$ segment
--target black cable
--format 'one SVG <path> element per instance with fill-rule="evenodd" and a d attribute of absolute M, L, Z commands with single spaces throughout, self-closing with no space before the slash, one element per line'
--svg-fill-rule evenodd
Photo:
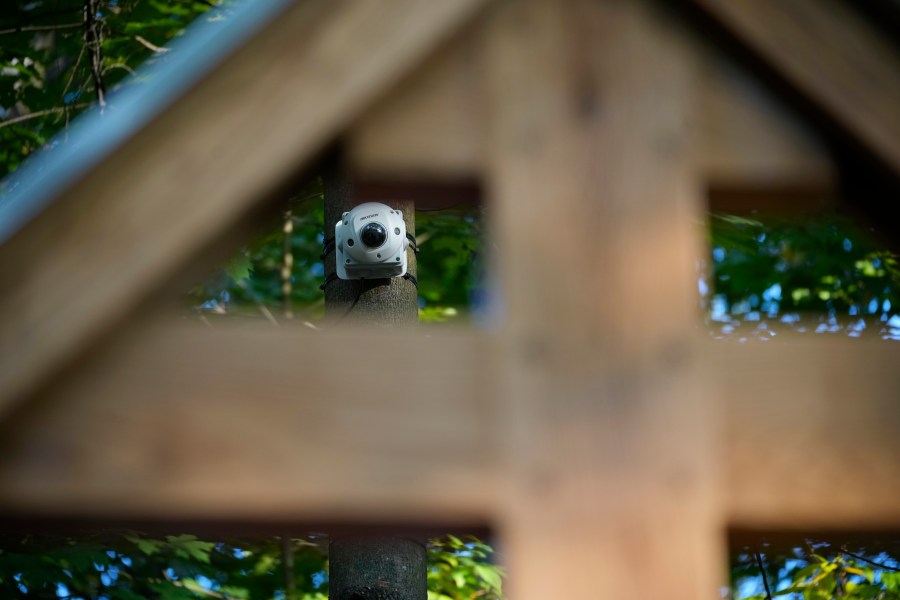
<path fill-rule="evenodd" d="M 324 291 L 327 285 L 334 281 L 338 279 L 337 273 L 332 273 L 327 275 L 323 283 L 319 287 L 320 290 Z"/>
<path fill-rule="evenodd" d="M 319 256 L 320 260 L 324 260 L 329 254 L 335 250 L 336 239 L 333 237 L 324 240 L 323 245 L 323 253 Z"/>
<path fill-rule="evenodd" d="M 418 282 L 416 277 L 411 274 L 407 272 L 401 277 L 404 279 L 411 282 L 418 290 Z"/>
<path fill-rule="evenodd" d="M 419 253 L 419 249 L 417 245 L 416 239 L 413 235 L 408 232 L 407 231 L 406 236 L 406 237 L 410 243 L 410 245 L 414 251 L 414 255 Z"/>

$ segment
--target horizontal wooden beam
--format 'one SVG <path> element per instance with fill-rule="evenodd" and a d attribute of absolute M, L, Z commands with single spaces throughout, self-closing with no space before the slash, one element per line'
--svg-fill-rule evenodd
<path fill-rule="evenodd" d="M 866 342 L 808 334 L 802 338 L 762 343 L 713 343 L 705 350 L 714 400 L 720 403 L 725 426 L 719 433 L 725 456 L 723 490 L 729 524 L 737 528 L 763 530 L 900 528 L 900 362 L 900 347 L 896 343 Z"/>
<path fill-rule="evenodd" d="M 532 353 L 531 347 L 469 331 L 397 332 L 347 330 L 324 333 L 272 327 L 157 323 L 132 331 L 85 359 L 0 428 L 0 513 L 41 518 L 310 522 L 432 522 L 486 524 L 511 502 L 507 486 L 509 450 L 504 434 L 522 407 L 502 397 L 504 351 Z M 900 346 L 811 336 L 750 345 L 714 341 L 681 350 L 691 368 L 672 371 L 670 365 L 636 375 L 643 409 L 650 414 L 677 405 L 680 423 L 693 423 L 702 438 L 713 438 L 720 477 L 708 481 L 709 471 L 693 484 L 719 489 L 715 522 L 748 531 L 900 528 L 900 436 L 895 435 L 900 423 Z M 595 381 L 593 394 L 582 390 L 585 414 L 571 428 L 590 440 L 609 428 L 619 431 L 628 424 L 608 416 L 591 423 L 625 377 L 613 374 Z M 581 466 L 589 480 L 604 481 L 616 462 L 601 453 Z M 666 471 L 650 468 L 629 475 L 636 485 L 632 493 L 669 481 Z M 528 468 L 540 470 L 552 482 L 565 471 L 549 448 Z M 647 451 L 665 444 L 670 418 L 645 435 L 653 439 Z M 697 390 L 705 401 L 695 403 L 687 389 Z"/>
<path fill-rule="evenodd" d="M 900 79 L 900 59 L 888 41 L 846 3 L 838 0 L 793 0 L 789 2 L 746 0 L 692 0 L 694 4 L 720 29 L 737 42 L 772 74 L 785 83 L 807 103 L 832 122 L 837 128 L 887 167 L 896 177 L 900 177 Z"/>
<path fill-rule="evenodd" d="M 0 441 L 0 513 L 81 518 L 337 522 L 438 522 L 483 524 L 495 506 L 495 433 L 497 416 L 491 403 L 491 360 L 486 340 L 470 333 L 306 332 L 293 328 L 225 327 L 209 330 L 198 322 L 173 326 L 157 324 L 121 336 L 3 424 Z"/>
<path fill-rule="evenodd" d="M 375 100 L 432 51 L 486 0 L 462 0 L 436 4 L 427 0 L 399 0 L 386 3 L 331 2 L 312 0 L 295 3 L 191 89 L 187 94 L 73 184 L 70 189 L 0 249 L 0 378 L 0 414 L 84 349 L 85 345 L 133 311 L 141 300 L 157 290 L 265 200 L 285 196 L 309 163 Z"/>

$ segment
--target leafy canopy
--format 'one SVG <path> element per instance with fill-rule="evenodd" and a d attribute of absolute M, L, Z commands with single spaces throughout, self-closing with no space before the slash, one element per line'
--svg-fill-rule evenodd
<path fill-rule="evenodd" d="M 184 600 L 211 598 L 243 600 L 258 599 L 327 600 L 328 590 L 327 538 L 323 535 L 283 538 L 245 538 L 202 540 L 191 534 L 153 536 L 130 531 L 91 533 L 75 537 L 56 535 L 5 536 L 0 542 L 0 597 L 6 599 L 23 598 L 53 598 L 127 600 L 152 598 Z M 503 570 L 490 562 L 492 550 L 488 545 L 474 537 L 464 539 L 448 536 L 432 541 L 428 547 L 428 574 L 429 600 L 500 600 Z"/>

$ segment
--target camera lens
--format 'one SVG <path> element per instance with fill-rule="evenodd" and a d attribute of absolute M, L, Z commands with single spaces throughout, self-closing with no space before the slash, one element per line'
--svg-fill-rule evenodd
<path fill-rule="evenodd" d="M 360 231 L 359 237 L 363 244 L 370 248 L 376 248 L 382 246 L 385 242 L 387 238 L 387 233 L 384 227 L 378 223 L 369 223 L 363 227 Z"/>

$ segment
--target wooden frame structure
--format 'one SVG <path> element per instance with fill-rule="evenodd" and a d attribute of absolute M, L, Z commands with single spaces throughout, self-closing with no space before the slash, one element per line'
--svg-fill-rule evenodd
<path fill-rule="evenodd" d="M 7 514 L 88 518 L 490 524 L 505 541 L 513 598 L 645 597 L 712 598 L 723 578 L 726 529 L 896 529 L 900 524 L 900 368 L 900 347 L 829 339 L 791 339 L 754 347 L 703 341 L 694 291 L 707 189 L 716 185 L 835 191 L 835 167 L 815 135 L 797 124 L 746 75 L 726 67 L 696 31 L 653 2 L 502 0 L 350 2 L 307 0 L 290 7 L 146 126 L 79 178 L 0 248 L 0 418 L 0 505 Z M 345 329 L 321 333 L 245 326 L 212 331 L 162 315 L 129 318 L 190 273 L 188 265 L 213 261 L 251 215 L 299 180 L 318 154 L 339 138 L 361 179 L 449 183 L 479 181 L 491 209 L 505 312 L 499 331 L 392 332 Z M 696 8 L 731 32 L 820 107 L 874 162 L 900 173 L 900 73 L 895 56 L 863 35 L 838 0 L 798 0 L 792 3 L 695 0 Z M 336 360 L 348 346 L 390 347 L 392 352 L 360 357 L 351 378 Z M 816 34 L 852 36 L 857 45 L 830 44 L 821 55 L 804 52 Z M 404 386 L 373 391 L 365 382 L 394 371 L 404 364 Z M 795 32 L 778 11 L 802 11 L 810 26 Z M 836 92 L 849 86 L 868 102 L 864 111 Z M 861 59 L 878 74 L 867 77 L 849 67 Z M 266 142 L 251 155 L 235 139 Z"/>

